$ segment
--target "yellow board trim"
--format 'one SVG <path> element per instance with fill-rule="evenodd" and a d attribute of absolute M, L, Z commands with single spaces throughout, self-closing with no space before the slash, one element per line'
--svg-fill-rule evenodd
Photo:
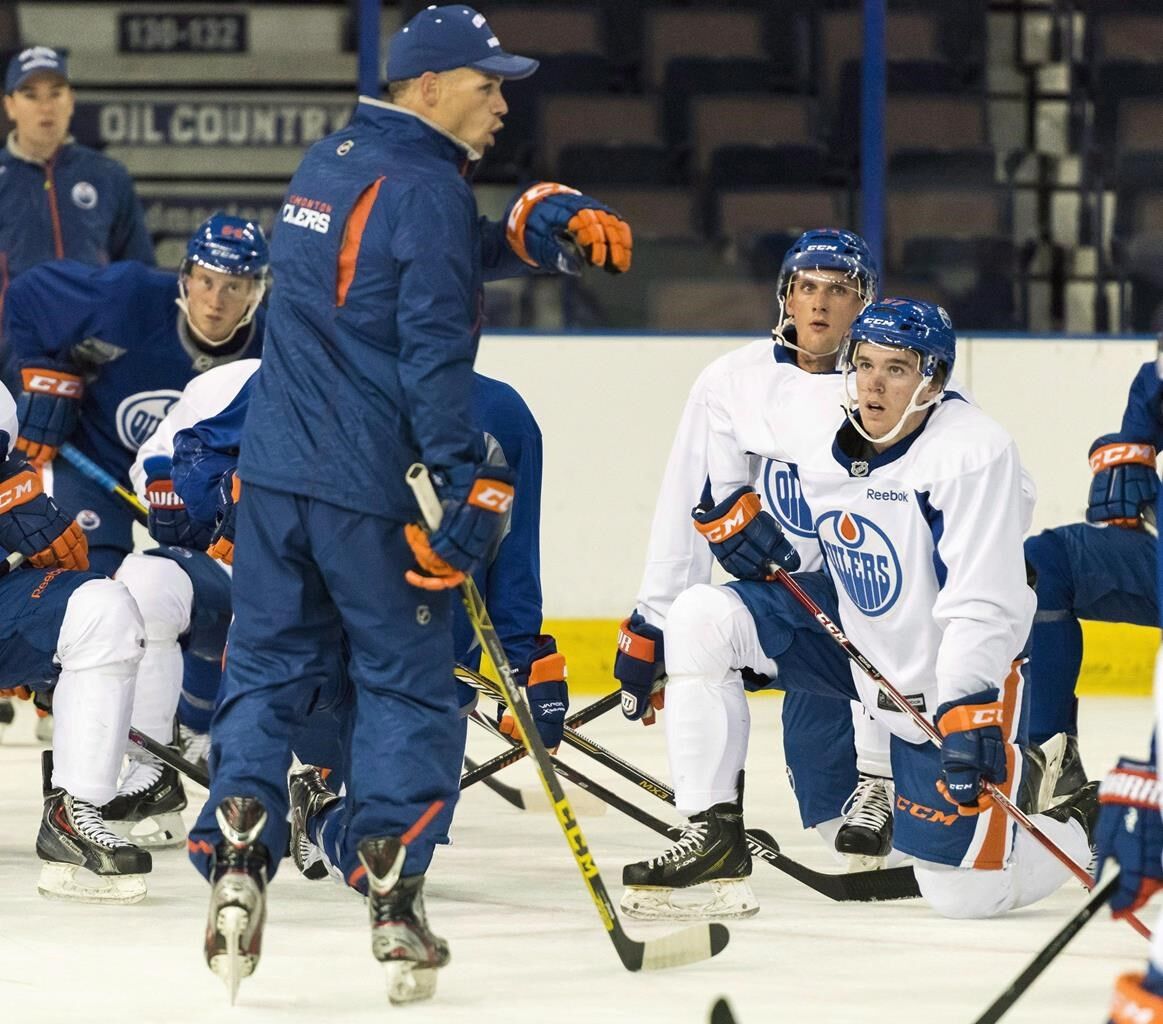
<path fill-rule="evenodd" d="M 1154 660 L 1160 641 L 1159 629 L 1131 625 L 1083 622 L 1084 654 L 1078 689 L 1080 695 L 1144 696 L 1151 694 Z M 576 694 L 604 694 L 618 686 L 612 672 L 619 619 L 546 619 L 543 631 L 553 635 L 568 664 L 570 692 Z"/>

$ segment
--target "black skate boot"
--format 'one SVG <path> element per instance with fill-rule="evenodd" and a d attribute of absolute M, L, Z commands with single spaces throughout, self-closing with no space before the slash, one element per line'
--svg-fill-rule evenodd
<path fill-rule="evenodd" d="M 733 802 L 717 804 L 705 811 L 692 815 L 677 843 L 656 858 L 626 865 L 623 870 L 624 893 L 620 905 L 629 916 L 639 919 L 697 920 L 750 917 L 759 911 L 758 903 L 746 879 L 751 873 L 751 856 L 747 846 L 740 798 Z M 703 884 L 710 883 L 711 894 L 700 893 L 698 902 L 674 902 L 675 892 Z M 738 789 L 742 793 L 742 774 Z"/>
<path fill-rule="evenodd" d="M 267 811 L 255 797 L 228 797 L 220 803 L 215 813 L 223 838 L 216 847 L 204 950 L 208 967 L 227 984 L 233 1006 L 241 979 L 253 974 L 261 954 L 262 929 L 265 921 L 266 883 L 270 860 L 267 848 L 257 840 L 267 820 Z"/>
<path fill-rule="evenodd" d="M 885 860 L 892 848 L 893 822 L 893 783 L 891 779 L 861 773 L 857 786 L 842 808 L 843 823 L 837 833 L 834 844 L 837 851 L 847 856 L 851 871 L 875 870 L 884 867 Z"/>
<path fill-rule="evenodd" d="M 384 964 L 387 976 L 389 1001 L 396 1005 L 427 999 L 434 995 L 436 984 L 436 971 L 450 962 L 450 952 L 446 941 L 432 933 L 427 922 L 423 899 L 424 874 L 401 879 L 406 849 L 398 839 L 390 837 L 367 837 L 358 845 L 358 855 L 367 873 L 369 914 L 372 933 L 372 951 L 376 959 Z"/>
<path fill-rule="evenodd" d="M 1057 821 L 1064 822 L 1071 820 L 1076 821 L 1082 826 L 1093 851 L 1094 845 L 1094 830 L 1097 823 L 1099 811 L 1099 789 L 1100 783 L 1096 780 L 1085 784 L 1068 797 L 1040 813 Z"/>
<path fill-rule="evenodd" d="M 48 898 L 100 903 L 137 903 L 146 895 L 145 875 L 152 870 L 151 854 L 109 831 L 97 806 L 73 796 L 60 787 L 51 787 L 52 751 L 43 751 L 42 758 L 45 798 L 44 812 L 36 843 L 37 856 L 44 862 L 37 890 Z"/>
<path fill-rule="evenodd" d="M 1084 767 L 1081 761 L 1077 736 L 1067 735 L 1065 739 L 1065 749 L 1062 759 L 1060 771 L 1053 796 L 1057 799 L 1076 793 L 1086 785 L 1088 781 Z"/>
<path fill-rule="evenodd" d="M 186 841 L 186 829 L 180 813 L 188 804 L 177 770 L 151 759 L 131 757 L 129 769 L 116 797 L 101 809 L 110 830 L 147 848 L 179 846 Z"/>
<path fill-rule="evenodd" d="M 311 818 L 340 799 L 327 787 L 320 769 L 314 766 L 305 765 L 291 771 L 288 780 L 291 814 L 290 851 L 295 864 L 302 875 L 311 880 L 321 880 L 327 876 L 328 870 L 319 848 L 311 839 L 308 827 Z"/>

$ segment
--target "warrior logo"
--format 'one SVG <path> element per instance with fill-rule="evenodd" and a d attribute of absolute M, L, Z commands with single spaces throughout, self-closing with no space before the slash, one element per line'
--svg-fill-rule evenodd
<path fill-rule="evenodd" d="M 125 398 L 118 406 L 115 419 L 119 440 L 130 452 L 136 452 L 142 443 L 152 435 L 161 421 L 180 396 L 180 392 L 172 390 L 158 390 L 138 393 Z"/>
<path fill-rule="evenodd" d="M 830 569 L 849 597 L 862 612 L 873 617 L 883 614 L 893 607 L 901 591 L 902 577 L 899 559 L 887 535 L 869 519 L 854 513 L 834 511 L 821 516 L 817 524 L 817 532 Z"/>
<path fill-rule="evenodd" d="M 764 469 L 763 479 L 765 499 L 774 516 L 784 530 L 796 536 L 808 538 L 814 536 L 812 512 L 804 499 L 796 465 L 776 460 L 769 460 Z"/>

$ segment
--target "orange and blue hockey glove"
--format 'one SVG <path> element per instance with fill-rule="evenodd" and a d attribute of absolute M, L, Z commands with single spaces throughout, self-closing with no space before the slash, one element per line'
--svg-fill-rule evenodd
<path fill-rule="evenodd" d="M 774 563 L 791 573 L 800 567 L 800 558 L 793 545 L 787 540 L 774 517 L 762 509 L 758 493 L 750 486 L 740 486 L 722 501 L 712 507 L 699 506 L 692 510 L 695 528 L 708 540 L 713 554 L 727 572 L 740 579 L 764 580 L 771 576 L 770 563 Z"/>
<path fill-rule="evenodd" d="M 1093 475 L 1088 498 L 1086 521 L 1136 529 L 1140 523 L 1140 510 L 1146 504 L 1153 504 L 1160 484 L 1156 470 L 1156 450 L 1151 444 L 1124 439 L 1119 433 L 1097 437 L 1090 450 L 1089 461 Z"/>
<path fill-rule="evenodd" d="M 937 709 L 936 724 L 943 737 L 940 753 L 942 769 L 937 788 L 948 802 L 957 806 L 959 815 L 973 816 L 993 806 L 993 799 L 985 789 L 985 783 L 1002 784 L 1008 778 L 1005 711 L 996 688 L 992 688 L 942 704 Z"/>
<path fill-rule="evenodd" d="M 14 451 L 0 469 L 0 545 L 11 552 L 18 552 L 26 556 L 30 565 L 37 568 L 87 569 L 89 564 L 87 540 L 79 525 L 63 513 L 50 496 L 44 493 L 39 473 L 26 461 L 21 453 Z"/>
<path fill-rule="evenodd" d="M 557 652 L 555 639 L 549 635 L 538 635 L 534 658 L 526 676 L 524 693 L 540 739 L 550 753 L 555 753 L 562 742 L 565 718 L 569 707 L 566 664 L 564 656 Z M 499 727 L 501 732 L 520 741 L 520 726 L 503 704 L 500 709 Z"/>
<path fill-rule="evenodd" d="M 25 453 L 30 463 L 37 469 L 52 459 L 77 426 L 81 400 L 84 394 L 83 378 L 63 364 L 21 368 L 23 390 L 18 401 L 19 434 L 15 446 Z"/>
<path fill-rule="evenodd" d="M 511 249 L 527 264 L 547 271 L 574 275 L 581 274 L 582 260 L 611 273 L 623 273 L 631 268 L 633 241 L 630 226 L 616 211 L 595 199 L 567 186 L 550 182 L 542 182 L 528 188 L 512 201 L 506 217 L 506 238 Z"/>

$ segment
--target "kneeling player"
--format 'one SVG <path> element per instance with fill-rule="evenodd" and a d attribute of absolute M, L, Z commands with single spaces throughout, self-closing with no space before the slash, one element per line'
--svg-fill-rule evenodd
<path fill-rule="evenodd" d="M 723 587 L 698 585 L 677 598 L 667 624 L 667 737 L 679 808 L 691 813 L 691 823 L 679 844 L 659 857 L 626 867 L 624 908 L 640 916 L 672 916 L 674 890 L 714 881 L 717 901 L 703 911 L 742 914 L 758 908 L 745 880 L 751 869 L 740 812 L 740 784 L 749 722 L 738 665 L 748 665 L 780 686 L 858 698 L 892 732 L 891 757 L 895 791 L 894 846 L 914 857 L 920 891 L 940 914 L 953 917 L 986 917 L 1042 899 L 1068 878 L 1066 870 L 1028 835 L 1016 829 L 984 791 L 984 781 L 993 782 L 1016 801 L 1024 775 L 1023 654 L 1036 600 L 1026 583 L 1022 553 L 1022 484 L 1017 448 L 1007 433 L 981 411 L 945 388 L 955 358 L 955 336 L 945 310 L 927 303 L 886 299 L 857 317 L 841 361 L 856 390 L 839 431 L 822 431 L 798 466 L 804 497 L 814 514 L 827 572 L 802 575 L 800 583 L 822 609 L 945 737 L 940 751 L 927 742 L 918 724 L 878 700 L 878 691 L 778 582 L 769 582 L 772 564 L 794 570 L 799 560 L 772 517 L 760 510 L 751 483 L 750 456 L 769 456 L 775 446 L 761 382 L 742 374 L 718 392 L 709 411 L 709 503 L 695 511 L 695 524 L 736 582 Z M 1097 804 L 1093 783 L 1033 820 L 1077 862 L 1089 858 L 1089 834 Z M 1030 811 L 1045 804 L 1045 788 L 1025 799 Z"/>
<path fill-rule="evenodd" d="M 15 404 L 6 389 L 0 388 L 0 439 L 6 458 L 0 469 L 0 547 L 25 557 L 25 565 L 0 577 L 0 688 L 38 691 L 55 686 L 54 707 L 57 721 L 51 757 L 45 757 L 45 809 L 35 848 L 43 866 L 37 890 L 47 897 L 95 902 L 137 903 L 146 894 L 144 875 L 152 869 L 150 855 L 107 829 L 99 808 L 114 796 L 129 723 L 137 665 L 142 655 L 143 633 L 140 615 L 125 586 L 86 570 L 88 565 L 85 536 L 42 490 L 39 477 L 13 445 L 16 437 Z"/>

